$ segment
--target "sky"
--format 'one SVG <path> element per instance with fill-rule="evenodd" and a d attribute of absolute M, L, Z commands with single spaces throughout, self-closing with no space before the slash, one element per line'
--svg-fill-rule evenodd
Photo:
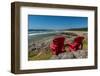
<path fill-rule="evenodd" d="M 28 15 L 28 29 L 64 29 L 79 28 L 86 28 L 88 25 L 88 17 L 81 17 L 67 16 L 51 16 L 47 15 L 49 16 L 45 15 Z"/>

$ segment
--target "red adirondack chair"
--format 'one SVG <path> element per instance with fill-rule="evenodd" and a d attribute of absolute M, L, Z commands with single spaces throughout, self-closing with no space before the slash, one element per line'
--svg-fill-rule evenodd
<path fill-rule="evenodd" d="M 84 37 L 82 36 L 78 36 L 78 38 L 77 36 L 71 44 L 68 40 L 67 43 L 68 47 L 69 45 L 69 51 L 76 51 L 83 48 L 83 43 L 82 43 L 84 39 Z"/>
<path fill-rule="evenodd" d="M 50 48 L 53 55 L 57 55 L 63 52 L 64 52 L 64 45 L 65 37 L 63 36 L 58 36 L 56 37 L 55 37 L 50 45 Z"/>

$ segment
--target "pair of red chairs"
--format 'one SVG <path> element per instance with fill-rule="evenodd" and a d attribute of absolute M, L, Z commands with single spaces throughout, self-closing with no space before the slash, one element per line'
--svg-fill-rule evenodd
<path fill-rule="evenodd" d="M 63 36 L 59 36 L 55 37 L 50 45 L 50 48 L 53 55 L 57 55 L 64 52 L 64 47 L 65 49 L 64 45 L 65 37 Z M 83 43 L 81 42 L 85 39 L 83 38 L 85 37 L 80 36 L 76 37 L 72 43 L 68 42 L 70 41 L 66 41 L 66 46 L 67 44 L 70 52 L 72 51 L 76 51 L 83 48 Z"/>

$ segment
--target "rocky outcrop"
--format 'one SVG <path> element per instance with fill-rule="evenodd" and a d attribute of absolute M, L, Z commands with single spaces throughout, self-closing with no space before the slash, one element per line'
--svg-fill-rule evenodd
<path fill-rule="evenodd" d="M 65 52 L 55 56 L 55 55 L 50 58 L 52 59 L 75 59 L 73 58 L 77 59 L 82 58 L 87 58 L 87 50 L 76 50 L 78 51 L 70 52 Z"/>

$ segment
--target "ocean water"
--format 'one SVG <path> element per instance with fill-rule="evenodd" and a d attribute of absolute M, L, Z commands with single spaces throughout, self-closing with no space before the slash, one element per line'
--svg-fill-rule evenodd
<path fill-rule="evenodd" d="M 40 40 L 41 39 L 45 37 L 52 36 L 58 33 L 60 33 L 60 31 L 28 31 L 28 42 L 29 44 L 33 42 L 32 41 Z"/>
<path fill-rule="evenodd" d="M 59 33 L 61 31 L 28 31 L 28 36 L 32 36 L 39 35 L 48 34 Z"/>

